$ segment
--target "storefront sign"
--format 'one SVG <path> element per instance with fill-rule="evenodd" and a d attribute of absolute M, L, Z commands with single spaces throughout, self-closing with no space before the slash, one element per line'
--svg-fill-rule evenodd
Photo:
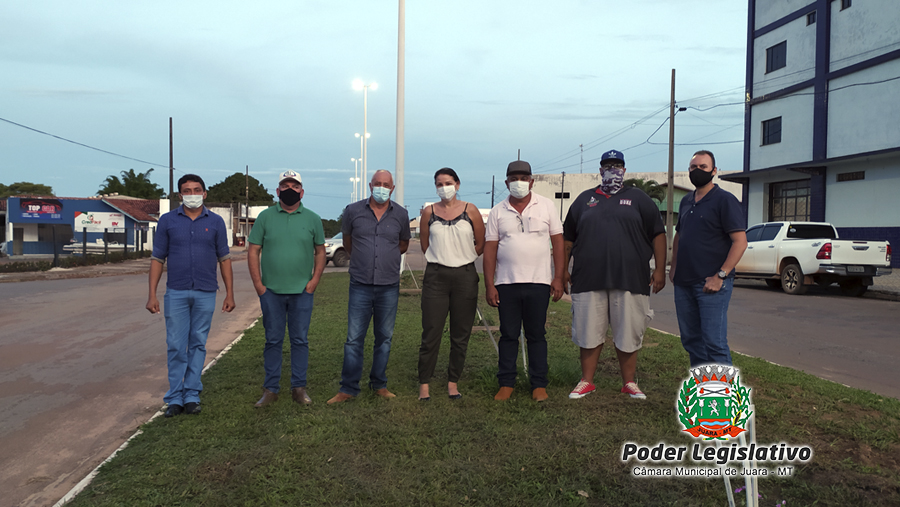
<path fill-rule="evenodd" d="M 123 232 L 125 225 L 125 219 L 124 214 L 120 213 L 94 212 L 84 212 L 76 211 L 74 215 L 74 232 L 80 232 L 86 228 L 88 232 L 103 232 L 105 228 L 110 232 Z"/>
<path fill-rule="evenodd" d="M 24 198 L 20 200 L 21 218 L 26 219 L 41 219 L 62 220 L 61 213 L 63 208 L 62 204 L 59 200 L 53 199 L 44 199 Z"/>

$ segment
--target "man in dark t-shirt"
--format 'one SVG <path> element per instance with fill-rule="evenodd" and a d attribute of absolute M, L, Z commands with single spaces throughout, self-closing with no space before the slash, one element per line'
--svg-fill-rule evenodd
<path fill-rule="evenodd" d="M 593 379 L 608 327 L 612 326 L 614 342 L 624 385 L 621 392 L 639 399 L 647 398 L 635 382 L 637 352 L 641 347 L 643 335 L 652 315 L 649 305 L 649 291 L 658 292 L 665 286 L 666 240 L 658 207 L 641 189 L 623 186 L 625 170 L 624 155 L 615 149 L 602 154 L 600 170 L 602 177 L 601 185 L 580 194 L 571 205 L 564 224 L 564 236 L 567 264 L 570 257 L 574 257 L 573 271 L 570 278 L 573 316 L 572 339 L 580 348 L 582 378 L 568 397 L 575 399 L 580 398 L 595 390 Z M 657 266 L 651 274 L 649 263 L 652 256 Z"/>
<path fill-rule="evenodd" d="M 690 179 L 696 190 L 686 195 L 681 201 L 675 235 L 669 276 L 674 285 L 674 297 L 683 347 L 689 353 L 691 366 L 710 364 L 731 365 L 732 361 L 727 341 L 727 315 L 734 279 L 734 269 L 747 247 L 744 216 L 737 198 L 712 182 L 717 172 L 714 155 L 710 151 L 702 150 L 695 153 L 691 160 L 689 170 Z"/>

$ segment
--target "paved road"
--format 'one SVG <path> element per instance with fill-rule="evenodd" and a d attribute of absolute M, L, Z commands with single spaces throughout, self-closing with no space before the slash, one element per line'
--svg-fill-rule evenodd
<path fill-rule="evenodd" d="M 771 290 L 761 281 L 736 282 L 729 313 L 729 344 L 733 350 L 809 373 L 819 377 L 894 398 L 900 398 L 900 378 L 890 374 L 900 361 L 900 302 L 876 298 L 874 293 L 862 298 L 843 297 L 836 285 L 825 289 L 813 286 L 805 296 L 791 296 L 781 291 Z M 656 314 L 650 326 L 675 335 L 679 334 L 671 283 L 660 294 L 651 296 L 651 306 Z M 418 243 L 413 241 L 406 259 L 412 269 L 423 269 L 425 262 Z M 892 296 L 881 293 L 882 298 Z M 879 288 L 880 278 L 874 288 Z"/>
<path fill-rule="evenodd" d="M 0 506 L 41 506 L 54 504 L 160 408 L 167 387 L 165 361 L 165 328 L 163 315 L 150 315 L 144 308 L 147 290 L 146 267 L 138 274 L 89 278 L 0 283 L 0 407 Z M 260 315 L 258 300 L 250 282 L 245 260 L 234 262 L 237 308 L 230 314 L 216 313 L 207 345 L 207 363 Z M 224 292 L 220 292 L 217 308 L 221 308 Z M 165 276 L 159 286 L 162 294 Z"/>

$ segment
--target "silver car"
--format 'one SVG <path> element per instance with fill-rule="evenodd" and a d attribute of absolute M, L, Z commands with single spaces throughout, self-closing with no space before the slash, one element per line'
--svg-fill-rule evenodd
<path fill-rule="evenodd" d="M 326 262 L 331 261 L 335 267 L 345 267 L 349 266 L 350 259 L 350 255 L 343 247 L 342 233 L 339 233 L 333 237 L 325 240 Z"/>

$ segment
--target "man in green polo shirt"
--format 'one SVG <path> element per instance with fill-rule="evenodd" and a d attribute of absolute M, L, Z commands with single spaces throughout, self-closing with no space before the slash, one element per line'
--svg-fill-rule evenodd
<path fill-rule="evenodd" d="M 313 402 L 306 391 L 306 378 L 309 352 L 307 336 L 313 307 L 313 295 L 326 265 L 323 225 L 319 216 L 302 205 L 301 200 L 304 192 L 299 173 L 289 170 L 280 174 L 277 192 L 280 202 L 260 213 L 249 235 L 248 262 L 250 275 L 260 299 L 266 341 L 263 354 L 265 374 L 263 395 L 254 406 L 258 408 L 265 407 L 278 399 L 282 360 L 282 349 L 286 324 L 291 346 L 291 392 L 293 401 L 307 405 Z"/>

